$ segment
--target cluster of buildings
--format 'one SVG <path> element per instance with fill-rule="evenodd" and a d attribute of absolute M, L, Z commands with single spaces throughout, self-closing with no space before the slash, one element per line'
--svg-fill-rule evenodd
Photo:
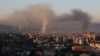
<path fill-rule="evenodd" d="M 97 47 L 97 43 L 98 45 L 100 42 L 100 34 L 98 33 L 88 32 L 80 33 L 82 32 L 76 33 L 72 33 L 74 32 L 68 33 L 45 33 L 47 34 L 35 33 L 29 32 L 28 33 L 26 32 L 15 33 L 11 32 L 9 33 L 0 33 L 0 39 L 3 44 L 7 44 L 19 42 L 21 44 L 22 43 L 23 44 L 27 44 L 25 43 L 32 45 L 32 43 L 35 43 L 40 45 L 41 44 L 48 44 L 52 43 L 59 44 L 65 44 L 70 42 L 72 44 L 76 44 L 85 45 L 86 44 L 90 46 Z"/>
<path fill-rule="evenodd" d="M 40 48 L 46 51 L 45 55 L 46 53 L 47 55 L 47 50 L 45 49 L 49 49 L 51 48 L 53 50 L 59 49 L 66 48 L 66 46 L 71 46 L 75 45 L 88 46 L 100 48 L 100 46 L 98 46 L 100 43 L 100 33 L 88 32 L 83 32 L 85 33 L 79 32 L 74 33 L 76 32 L 73 33 L 73 32 L 68 33 L 70 32 L 62 33 L 48 33 L 44 34 L 40 33 L 26 32 L 15 32 L 17 33 L 13 32 L 9 32 L 7 33 L 0 33 L 0 42 L 1 40 L 0 44 L 2 44 L 4 46 L 9 47 L 7 46 L 14 48 L 23 48 L 23 50 L 26 49 L 31 50 L 35 48 Z M 70 47 L 68 47 L 69 51 L 71 50 Z"/>

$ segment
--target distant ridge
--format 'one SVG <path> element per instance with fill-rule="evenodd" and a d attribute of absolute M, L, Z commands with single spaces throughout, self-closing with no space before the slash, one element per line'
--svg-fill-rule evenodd
<path fill-rule="evenodd" d="M 12 26 L 8 25 L 0 24 L 0 31 L 10 31 L 14 28 Z"/>

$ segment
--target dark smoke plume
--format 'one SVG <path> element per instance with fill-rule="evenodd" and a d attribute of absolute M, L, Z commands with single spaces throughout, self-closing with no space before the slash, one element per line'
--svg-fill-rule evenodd
<path fill-rule="evenodd" d="M 91 19 L 91 16 L 79 9 L 75 9 L 71 11 L 73 12 L 70 14 L 65 14 L 61 16 L 57 17 L 60 19 L 57 21 L 62 22 L 77 22 L 81 23 L 82 27 L 82 30 L 84 30 L 88 29 Z"/>

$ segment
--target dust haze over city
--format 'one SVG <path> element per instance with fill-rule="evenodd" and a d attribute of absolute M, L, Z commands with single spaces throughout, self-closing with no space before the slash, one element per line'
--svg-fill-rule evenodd
<path fill-rule="evenodd" d="M 79 32 L 83 30 L 94 31 L 96 32 L 99 31 L 100 25 L 99 27 L 100 23 L 93 22 L 91 21 L 96 19 L 87 11 L 83 11 L 85 10 L 80 8 L 75 7 L 77 8 L 73 8 L 69 9 L 69 13 L 65 12 L 68 11 L 66 9 L 64 13 L 62 13 L 58 15 L 56 11 L 54 11 L 53 7 L 52 9 L 53 5 L 52 4 L 46 3 L 32 3 L 34 4 L 29 4 L 25 6 L 24 7 L 24 8 L 18 10 L 16 9 L 12 11 L 14 12 L 8 13 L 8 15 L 3 16 L 5 17 L 4 19 L 0 18 L 3 20 L 0 20 L 1 30 L 20 31 L 32 31 L 30 30 L 37 31 L 50 31 L 48 32 L 53 31 L 59 31 L 64 32 L 62 31 L 67 32 L 65 31 L 72 32 L 77 32 L 77 31 Z M 59 6 L 59 8 L 63 9 L 62 10 L 66 8 L 68 8 L 68 6 L 66 6 L 68 4 L 64 5 L 61 5 L 66 7 L 63 8 Z"/>
<path fill-rule="evenodd" d="M 6 0 L 1 0 L 0 3 L 0 56 L 100 56 L 100 15 L 100 7 L 99 9 L 100 1 L 98 0 L 59 0 L 10 0 L 4 1 Z"/>

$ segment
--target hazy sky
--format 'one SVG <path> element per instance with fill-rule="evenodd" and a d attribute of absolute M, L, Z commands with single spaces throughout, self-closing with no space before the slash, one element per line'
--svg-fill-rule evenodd
<path fill-rule="evenodd" d="M 98 22 L 100 22 L 100 15 L 99 17 L 100 13 L 100 6 L 99 8 L 100 4 L 100 0 L 0 0 L 0 18 L 2 18 L 7 17 L 5 16 L 12 12 L 16 10 L 20 10 L 31 4 L 43 3 L 42 4 L 44 3 L 49 4 L 50 4 L 53 10 L 57 13 L 65 13 L 66 11 L 66 13 L 70 12 L 70 10 L 74 9 L 79 8 L 86 12 L 87 12 L 93 16 L 93 21 Z"/>

